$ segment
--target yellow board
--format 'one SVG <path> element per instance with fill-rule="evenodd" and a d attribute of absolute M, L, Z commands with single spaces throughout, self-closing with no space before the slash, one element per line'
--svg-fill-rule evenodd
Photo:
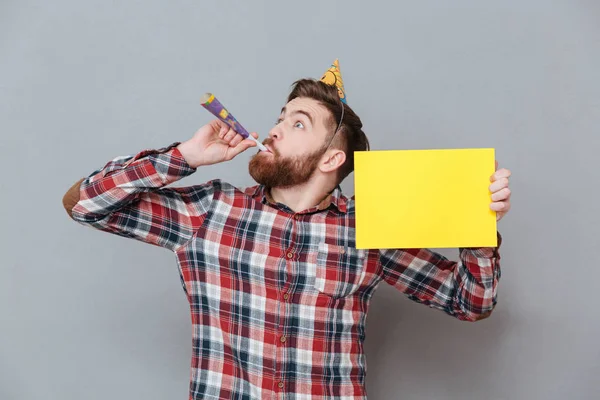
<path fill-rule="evenodd" d="M 356 247 L 360 249 L 387 248 L 447 248 L 470 247 L 497 247 L 496 213 L 489 208 L 491 203 L 490 178 L 495 170 L 495 149 L 441 149 L 437 150 L 396 150 L 355 152 Z"/>

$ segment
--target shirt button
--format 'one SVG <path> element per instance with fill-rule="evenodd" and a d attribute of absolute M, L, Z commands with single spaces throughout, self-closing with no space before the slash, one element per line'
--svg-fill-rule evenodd
<path fill-rule="evenodd" d="M 284 387 L 284 383 L 283 382 L 279 382 L 278 385 L 279 388 L 283 388 Z"/>
<path fill-rule="evenodd" d="M 289 298 L 289 294 L 287 293 L 286 292 L 283 296 L 284 300 L 288 300 Z"/>
<path fill-rule="evenodd" d="M 287 255 L 288 258 L 292 258 L 293 257 L 293 253 L 292 252 L 288 252 Z"/>
<path fill-rule="evenodd" d="M 286 340 L 286 337 L 285 336 L 281 336 L 280 340 L 283 344 Z"/>

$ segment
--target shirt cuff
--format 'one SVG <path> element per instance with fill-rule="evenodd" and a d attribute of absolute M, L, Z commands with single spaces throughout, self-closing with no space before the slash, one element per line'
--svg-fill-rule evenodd
<path fill-rule="evenodd" d="M 500 255 L 499 250 L 501 246 L 502 242 L 502 238 L 501 234 L 497 231 L 497 247 L 490 247 L 468 248 L 460 248 L 461 252 L 465 251 L 470 253 L 478 258 L 495 258 L 500 259 Z"/>
<path fill-rule="evenodd" d="M 181 179 L 195 172 L 197 169 L 190 166 L 185 159 L 180 151 L 177 147 L 181 142 L 174 142 L 168 146 L 157 149 L 148 149 L 140 152 L 121 166 L 124 168 L 131 166 L 139 162 L 149 162 L 153 167 L 163 184 L 166 185 Z"/>

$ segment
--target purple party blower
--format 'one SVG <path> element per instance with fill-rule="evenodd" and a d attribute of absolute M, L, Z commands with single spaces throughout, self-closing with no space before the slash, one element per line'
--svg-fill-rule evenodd
<path fill-rule="evenodd" d="M 206 93 L 201 98 L 201 103 L 203 107 L 229 126 L 236 132 L 245 138 L 249 138 L 255 141 L 259 149 L 263 151 L 268 151 L 268 149 L 248 132 L 236 119 L 221 103 L 212 93 Z"/>

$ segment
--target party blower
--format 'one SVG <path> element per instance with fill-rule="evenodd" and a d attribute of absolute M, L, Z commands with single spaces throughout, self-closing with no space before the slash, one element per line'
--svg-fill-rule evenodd
<path fill-rule="evenodd" d="M 236 132 L 245 138 L 249 138 L 255 141 L 259 149 L 263 151 L 268 151 L 268 149 L 248 132 L 236 119 L 221 103 L 212 93 L 206 93 L 201 98 L 201 103 L 203 107 L 229 126 Z"/>

